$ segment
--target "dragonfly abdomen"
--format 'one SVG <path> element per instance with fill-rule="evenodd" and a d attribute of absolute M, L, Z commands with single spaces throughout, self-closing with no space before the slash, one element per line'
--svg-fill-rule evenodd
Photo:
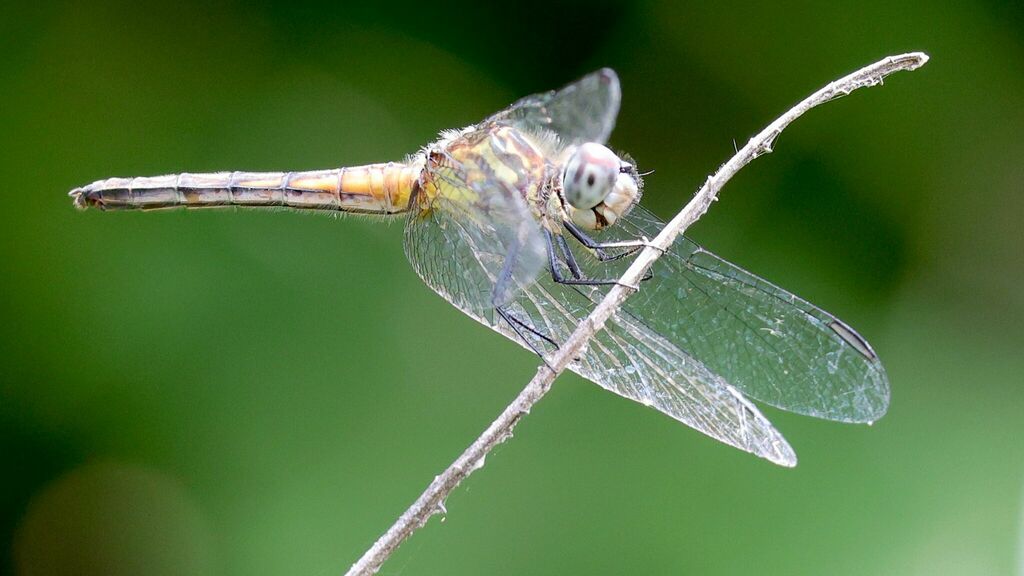
<path fill-rule="evenodd" d="M 114 178 L 98 181 L 70 192 L 76 206 L 81 209 L 95 207 L 104 210 L 149 210 L 179 207 L 200 208 L 231 206 L 258 207 L 282 207 L 298 209 L 384 214 L 392 214 L 407 211 L 412 191 L 419 177 L 420 168 L 414 164 L 385 163 L 320 171 L 254 173 L 250 172 L 186 173 L 152 177 Z"/>

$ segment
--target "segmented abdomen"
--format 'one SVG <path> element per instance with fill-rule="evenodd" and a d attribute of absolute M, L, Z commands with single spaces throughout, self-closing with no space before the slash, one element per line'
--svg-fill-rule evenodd
<path fill-rule="evenodd" d="M 396 162 L 320 171 L 255 173 L 247 172 L 228 172 L 197 174 L 184 173 L 153 177 L 113 178 L 99 181 L 69 192 L 78 208 L 96 207 L 104 210 L 131 209 L 147 210 L 178 207 L 197 208 L 225 206 L 268 207 L 389 214 L 407 211 L 412 191 L 419 177 L 420 167 Z"/>

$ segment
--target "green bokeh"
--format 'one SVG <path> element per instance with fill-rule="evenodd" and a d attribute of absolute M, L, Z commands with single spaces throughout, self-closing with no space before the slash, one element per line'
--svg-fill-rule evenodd
<path fill-rule="evenodd" d="M 555 6 L 534 0 L 514 3 L 227 3 L 28 3 L 0 8 L 0 170 L 5 208 L 0 213 L 0 569 L 11 573 L 334 574 L 342 572 L 446 464 L 477 435 L 534 373 L 537 359 L 463 316 L 424 287 L 403 259 L 400 223 L 243 211 L 103 214 L 74 212 L 65 191 L 101 177 L 228 169 L 302 170 L 398 159 L 432 139 L 438 130 L 468 124 L 529 92 L 552 88 L 604 64 L 620 71 L 625 100 L 612 143 L 651 169 L 644 203 L 665 217 L 673 213 L 739 143 L 815 87 L 887 54 L 923 49 L 933 57 L 928 67 L 813 111 L 782 135 L 774 153 L 744 170 L 691 235 L 711 249 L 842 316 L 868 337 L 887 365 L 894 390 L 890 413 L 874 427 L 845 426 L 767 410 L 802 458 L 794 471 L 777 468 L 568 375 L 448 503 L 447 520 L 434 519 L 386 565 L 382 574 L 1010 574 L 1020 563 L 1024 452 L 1024 233 L 1024 10 L 1019 2 L 794 4 L 572 2 Z"/>

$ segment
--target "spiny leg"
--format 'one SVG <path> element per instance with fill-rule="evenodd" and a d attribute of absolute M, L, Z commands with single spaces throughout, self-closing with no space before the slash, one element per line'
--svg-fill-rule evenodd
<path fill-rule="evenodd" d="M 539 356 L 544 360 L 544 352 L 535 345 L 533 339 L 528 337 L 529 334 L 550 344 L 556 349 L 560 346 L 548 336 L 517 317 L 507 308 L 503 307 L 496 307 L 495 310 L 501 318 L 505 320 L 520 338 Z"/>
<path fill-rule="evenodd" d="M 513 274 L 522 244 L 512 241 L 492 293 L 492 303 L 496 312 L 528 346 L 532 350 L 547 363 L 543 351 L 536 344 L 537 339 L 544 341 L 557 349 L 561 346 L 548 335 L 530 323 L 516 316 L 510 308 L 512 296 L 515 292 L 515 282 Z M 553 280 L 560 284 L 579 286 L 604 286 L 621 284 L 617 279 L 597 279 L 585 277 L 571 249 L 562 235 L 553 236 L 549 230 L 543 230 L 549 264 Z M 605 263 L 632 254 L 647 244 L 643 241 L 597 244 L 583 234 L 587 241 L 577 238 L 580 242 L 589 247 L 596 246 L 595 251 L 601 248 L 629 248 L 625 253 L 604 258 Z M 567 267 L 572 277 L 567 279 L 560 268 L 563 264 Z M 653 276 L 649 272 L 640 280 L 648 280 Z M 556 253 L 554 243 L 557 243 L 561 258 Z"/>
<path fill-rule="evenodd" d="M 584 277 L 577 261 L 562 235 L 558 235 L 556 241 L 552 239 L 553 234 L 545 229 L 545 235 L 549 260 L 549 266 L 553 279 L 556 283 L 568 285 L 603 286 L 622 284 L 618 279 L 601 279 Z M 555 253 L 553 242 L 557 242 L 562 253 L 565 265 L 569 268 L 573 278 L 566 278 L 562 273 L 559 266 L 560 263 Z M 649 270 L 640 281 L 645 281 L 653 278 L 653 273 Z M 613 260 L 622 256 L 618 256 L 603 261 Z"/>
<path fill-rule="evenodd" d="M 562 235 L 555 235 L 545 229 L 544 236 L 547 256 L 552 277 L 555 282 L 562 283 L 563 276 L 559 268 L 559 264 L 564 264 L 569 270 L 573 278 L 577 280 L 583 278 L 583 273 L 565 241 Z M 557 242 L 561 254 L 561 258 L 555 253 L 554 242 Z"/>
<path fill-rule="evenodd" d="M 534 339 L 538 338 L 548 343 L 557 349 L 560 345 L 542 331 L 516 316 L 509 307 L 515 290 L 513 274 L 521 245 L 517 242 L 513 242 L 509 249 L 503 266 L 492 292 L 492 304 L 497 314 L 506 321 L 516 334 L 547 364 L 543 351 L 536 346 Z M 534 338 L 527 337 L 531 334 Z"/>
<path fill-rule="evenodd" d="M 562 257 L 569 269 L 575 279 L 579 279 L 583 277 L 583 274 L 563 235 L 557 235 L 556 238 L 557 243 L 562 254 Z M 549 236 L 549 243 L 550 241 L 550 234 Z"/>
<path fill-rule="evenodd" d="M 565 229 L 569 231 L 571 235 L 585 247 L 594 251 L 596 257 L 602 262 L 613 261 L 634 254 L 649 243 L 644 239 L 616 242 L 599 242 L 588 235 L 580 228 L 572 222 L 564 219 L 563 224 Z M 614 250 L 617 249 L 624 249 L 623 251 L 615 254 L 608 254 L 605 250 Z"/>

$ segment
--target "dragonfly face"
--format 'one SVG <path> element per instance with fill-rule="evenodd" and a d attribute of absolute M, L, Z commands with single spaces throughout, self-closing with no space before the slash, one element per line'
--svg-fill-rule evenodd
<path fill-rule="evenodd" d="M 402 162 L 307 172 L 183 174 L 145 178 L 110 178 L 71 191 L 78 208 L 121 209 L 195 208 L 220 206 L 273 207 L 395 215 L 406 213 L 405 250 L 410 263 L 428 286 L 469 316 L 541 356 L 564 342 L 618 278 L 632 255 L 663 228 L 663 222 L 638 204 L 643 182 L 631 160 L 621 158 L 604 146 L 615 124 L 621 96 L 616 73 L 603 68 L 561 89 L 529 96 L 473 126 L 443 133 L 440 139 Z M 655 265 L 640 290 L 613 315 L 570 369 L 612 392 L 649 406 L 718 440 L 786 466 L 797 463 L 793 449 L 746 396 L 788 411 L 844 422 L 873 422 L 885 413 L 889 399 L 888 377 L 872 347 L 853 329 L 825 311 L 680 237 Z"/>
<path fill-rule="evenodd" d="M 590 142 L 581 145 L 571 154 L 562 174 L 562 194 L 567 204 L 566 209 L 572 222 L 585 229 L 597 231 L 613 225 L 620 216 L 624 216 L 639 200 L 642 181 L 634 166 L 622 160 L 608 148 L 601 144 Z"/>

